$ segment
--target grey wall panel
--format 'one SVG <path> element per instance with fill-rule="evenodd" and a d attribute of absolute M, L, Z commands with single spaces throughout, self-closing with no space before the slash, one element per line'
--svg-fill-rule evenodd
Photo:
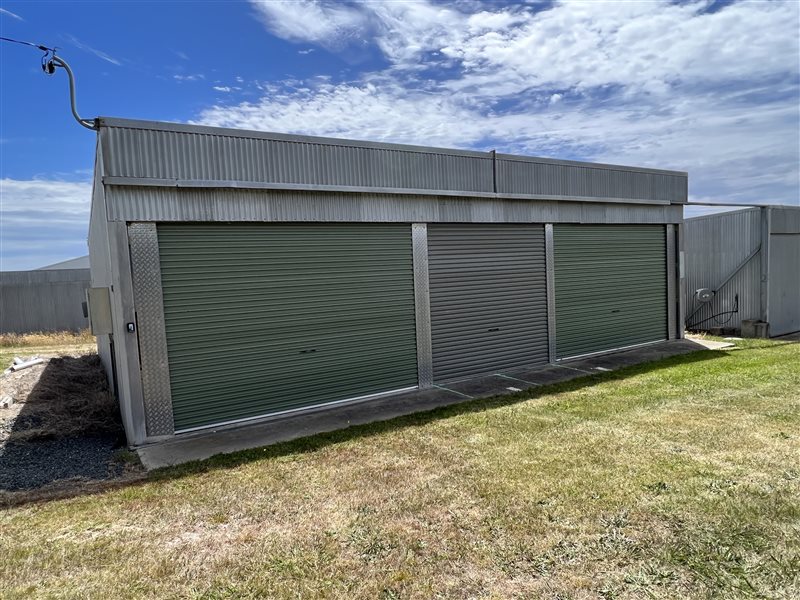
<path fill-rule="evenodd" d="M 117 391 L 129 444 L 139 445 L 145 442 L 148 438 L 145 428 L 145 417 L 138 338 L 136 332 L 129 332 L 126 327 L 128 323 L 136 323 L 136 310 L 131 270 L 131 262 L 128 229 L 125 223 L 108 223 L 108 233 L 112 279 L 111 307 L 112 311 L 112 326 L 114 346 L 115 371 L 117 376 Z"/>
<path fill-rule="evenodd" d="M 769 279 L 769 310 L 770 336 L 777 336 L 800 331 L 800 233 L 773 234 L 770 236 Z M 773 213 L 773 225 L 775 216 Z"/>
<path fill-rule="evenodd" d="M 529 223 L 559 222 L 586 223 L 678 223 L 682 221 L 682 206 L 591 204 L 526 200 L 510 200 L 425 196 L 395 196 L 387 194 L 366 194 L 322 192 L 258 190 L 106 186 L 109 219 L 114 221 L 201 222 L 226 222 L 235 221 L 258 222 L 382 222 Z"/>
<path fill-rule="evenodd" d="M 88 235 L 89 259 L 91 279 L 91 286 L 98 288 L 104 287 L 109 288 L 112 284 L 111 262 L 108 232 L 108 224 L 102 175 L 101 157 L 99 151 L 95 156 L 95 171 L 94 175 Z M 107 375 L 110 389 L 115 390 L 116 384 L 114 379 L 115 367 L 113 363 L 112 335 L 96 335 L 98 353 Z M 126 429 L 130 429 L 129 415 L 121 406 L 121 411 Z"/>
<path fill-rule="evenodd" d="M 548 363 L 547 312 L 544 225 L 429 225 L 428 236 L 431 317 L 434 376 L 436 382 L 507 369 Z"/>
<path fill-rule="evenodd" d="M 163 179 L 245 181 L 396 188 L 491 191 L 492 166 L 490 157 L 486 154 L 427 151 L 353 143 L 304 137 L 245 137 L 230 135 L 223 130 L 208 134 L 112 127 L 102 129 L 106 175 Z"/>
<path fill-rule="evenodd" d="M 21 333 L 83 330 L 89 326 L 88 320 L 83 315 L 82 304 L 85 300 L 85 292 L 90 283 L 90 273 L 88 269 L 25 271 L 0 272 L 0 333 Z"/>
<path fill-rule="evenodd" d="M 378 188 L 396 190 L 457 191 L 467 193 L 500 193 L 549 197 L 611 198 L 650 202 L 686 203 L 686 174 L 681 172 L 501 155 L 495 161 L 490 153 L 279 134 L 102 118 L 100 132 L 105 176 L 159 180 L 163 182 L 201 182 L 210 187 L 213 181 L 244 184 L 248 182 L 294 185 Z"/>
<path fill-rule="evenodd" d="M 685 294 L 687 328 L 703 330 L 714 327 L 740 328 L 742 319 L 761 319 L 760 283 L 762 272 L 760 255 L 753 256 L 741 270 L 721 288 L 717 289 L 746 259 L 761 248 L 761 209 L 754 208 L 745 210 L 687 219 L 684 224 L 685 262 L 686 279 Z M 705 304 L 698 303 L 695 297 L 695 291 L 701 288 L 716 289 L 717 293 L 712 302 Z M 737 307 L 738 296 L 738 313 L 732 313 Z"/>
<path fill-rule="evenodd" d="M 497 160 L 497 170 L 498 192 L 502 193 L 544 195 L 554 195 L 584 197 L 608 197 L 673 202 L 687 202 L 685 176 L 673 173 L 647 172 L 602 166 L 541 162 L 534 159 L 505 157 Z"/>
<path fill-rule="evenodd" d="M 256 224 L 165 224 L 158 227 L 161 273 L 174 418 L 177 431 L 279 413 L 418 385 L 411 225 L 377 224 Z"/>
<path fill-rule="evenodd" d="M 656 225 L 554 225 L 554 239 L 556 330 L 557 357 L 561 359 L 666 339 L 668 335 L 667 261 L 665 227 Z"/>
<path fill-rule="evenodd" d="M 771 213 L 771 233 L 785 233 L 800 234 L 800 207 L 790 207 L 773 207 L 770 209 Z"/>

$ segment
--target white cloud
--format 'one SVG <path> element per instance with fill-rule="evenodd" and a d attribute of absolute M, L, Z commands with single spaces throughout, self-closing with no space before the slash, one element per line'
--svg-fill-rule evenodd
<path fill-rule="evenodd" d="M 358 37 L 366 25 L 367 13 L 358 7 L 330 2 L 316 2 L 309 0 L 290 0 L 284 1 L 258 0 L 251 2 L 259 18 L 269 30 L 279 37 L 296 41 L 311 41 L 329 48 L 339 47 Z"/>
<path fill-rule="evenodd" d="M 265 94 L 259 101 L 209 107 L 199 115 L 199 122 L 216 125 L 423 144 L 480 148 L 689 170 L 691 196 L 738 202 L 796 201 L 800 192 L 800 42 L 797 35 L 800 12 L 798 2 L 740 2 L 710 10 L 710 2 L 577 2 L 481 9 L 479 4 L 460 3 L 450 6 L 425 2 L 341 4 L 305 2 L 253 3 L 260 18 L 271 32 L 291 41 L 314 43 L 330 49 L 365 40 L 379 48 L 390 65 L 380 72 L 364 73 L 347 83 L 316 78 L 260 85 Z"/>
<path fill-rule="evenodd" d="M 232 88 L 228 86 L 213 86 L 213 88 L 212 89 L 216 91 L 228 93 L 232 91 Z"/>
<path fill-rule="evenodd" d="M 122 65 L 121 61 L 117 60 L 106 53 L 90 46 L 82 42 L 72 35 L 68 34 L 64 37 L 78 48 L 92 54 L 105 61 L 118 66 Z"/>
<path fill-rule="evenodd" d="M 20 21 L 24 21 L 24 20 L 21 16 L 6 9 L 2 8 L 0 8 L 0 14 L 2 14 L 10 17 Z"/>
<path fill-rule="evenodd" d="M 91 195 L 91 183 L 54 180 L 18 180 L 6 178 L 0 179 L 0 270 L 24 270 L 85 254 Z"/>
<path fill-rule="evenodd" d="M 204 74 L 189 74 L 185 75 L 179 74 L 174 74 L 173 77 L 176 81 L 181 82 L 192 82 L 206 79 Z"/>

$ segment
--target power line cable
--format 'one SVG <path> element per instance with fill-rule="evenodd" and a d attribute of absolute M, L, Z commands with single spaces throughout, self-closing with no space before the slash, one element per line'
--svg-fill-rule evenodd
<path fill-rule="evenodd" d="M 25 41 L 0 36 L 0 40 L 19 44 L 33 47 L 42 50 L 42 51 L 55 53 L 58 48 L 51 48 L 43 45 Z"/>

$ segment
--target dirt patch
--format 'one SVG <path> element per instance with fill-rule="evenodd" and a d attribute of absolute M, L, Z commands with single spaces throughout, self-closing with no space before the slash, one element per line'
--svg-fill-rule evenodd
<path fill-rule="evenodd" d="M 139 470 L 138 464 L 129 460 L 124 449 L 125 440 L 117 403 L 109 389 L 107 379 L 99 357 L 95 354 L 68 356 L 40 356 L 46 362 L 23 370 L 4 374 L 0 380 L 0 396 L 10 396 L 15 402 L 10 408 L 0 410 L 0 501 L 4 492 L 48 488 L 120 478 Z"/>

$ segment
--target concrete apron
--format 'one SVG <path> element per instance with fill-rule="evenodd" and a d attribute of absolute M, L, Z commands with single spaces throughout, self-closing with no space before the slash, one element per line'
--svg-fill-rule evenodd
<path fill-rule="evenodd" d="M 270 445 L 316 434 L 389 419 L 481 398 L 510 394 L 551 384 L 559 383 L 643 363 L 702 350 L 729 347 L 733 345 L 684 339 L 662 342 L 611 353 L 576 359 L 532 369 L 520 369 L 452 382 L 422 390 L 388 395 L 369 401 L 344 405 L 268 420 L 246 423 L 180 435 L 161 442 L 140 446 L 137 451 L 145 468 L 150 470 L 208 458 L 215 455 Z"/>

